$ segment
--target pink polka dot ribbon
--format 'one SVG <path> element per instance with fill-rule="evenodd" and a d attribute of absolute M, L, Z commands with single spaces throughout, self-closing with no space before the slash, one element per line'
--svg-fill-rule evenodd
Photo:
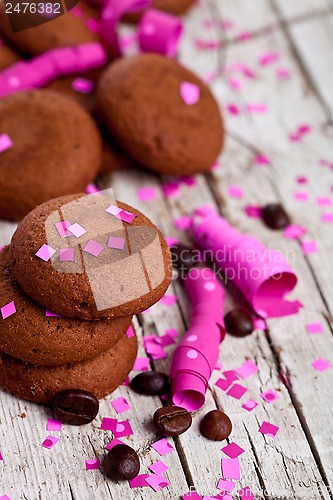
<path fill-rule="evenodd" d="M 199 409 L 205 403 L 205 395 L 210 377 L 218 359 L 219 345 L 225 334 L 223 311 L 225 292 L 219 281 L 211 269 L 207 268 L 192 268 L 184 281 L 184 285 L 190 297 L 193 308 L 190 328 L 174 352 L 170 374 L 171 388 L 173 403 L 192 411 Z"/>

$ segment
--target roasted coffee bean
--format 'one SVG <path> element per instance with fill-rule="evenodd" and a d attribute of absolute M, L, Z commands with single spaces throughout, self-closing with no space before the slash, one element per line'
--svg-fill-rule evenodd
<path fill-rule="evenodd" d="M 53 402 L 53 414 L 55 419 L 71 425 L 84 425 L 94 420 L 99 410 L 99 403 L 97 398 L 92 394 L 84 390 L 76 389 L 68 389 L 70 390 L 65 390 L 57 394 Z"/>
<path fill-rule="evenodd" d="M 162 407 L 156 411 L 153 418 L 155 425 L 157 429 L 162 435 L 167 436 L 177 436 L 183 433 L 188 430 L 192 423 L 192 417 L 190 413 L 185 409 L 180 407 L 174 406 L 168 406 L 166 407 Z"/>
<path fill-rule="evenodd" d="M 172 257 L 172 261 L 173 267 L 183 275 L 187 273 L 191 268 L 196 266 L 199 262 L 199 252 L 191 249 L 181 244 L 170 247 Z"/>
<path fill-rule="evenodd" d="M 215 441 L 221 441 L 227 438 L 230 434 L 232 430 L 232 424 L 228 416 L 223 412 L 219 410 L 212 410 L 205 415 L 200 424 L 200 430 L 203 435 L 209 439 Z"/>
<path fill-rule="evenodd" d="M 168 376 L 160 372 L 149 371 L 140 373 L 133 378 L 130 384 L 131 388 L 136 392 L 140 394 L 151 395 L 162 395 L 167 393 L 170 389 Z"/>
<path fill-rule="evenodd" d="M 103 465 L 103 469 L 106 475 L 110 478 L 116 481 L 120 481 L 133 479 L 138 475 L 140 468 L 140 463 L 139 458 L 137 454 L 134 449 L 127 445 L 123 444 L 118 444 L 111 449 L 106 456 Z"/>
<path fill-rule="evenodd" d="M 251 315 L 245 310 L 240 308 L 236 308 L 227 313 L 225 317 L 225 321 L 226 331 L 232 335 L 239 337 L 243 337 L 252 333 L 254 329 L 253 321 Z"/>
<path fill-rule="evenodd" d="M 262 208 L 262 219 L 267 226 L 272 229 L 278 230 L 283 229 L 290 224 L 290 219 L 288 215 L 284 209 L 280 204 L 269 204 Z"/>

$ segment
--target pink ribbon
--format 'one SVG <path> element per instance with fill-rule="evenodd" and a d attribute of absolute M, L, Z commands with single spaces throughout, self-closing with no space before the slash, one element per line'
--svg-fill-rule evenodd
<path fill-rule="evenodd" d="M 190 327 L 174 353 L 170 373 L 170 379 L 172 398 L 174 404 L 185 408 L 189 411 L 194 411 L 203 406 L 210 377 L 218 359 L 219 351 L 219 346 L 225 335 L 223 312 L 225 293 L 223 288 L 211 269 L 206 268 L 192 268 L 183 282 L 190 297 L 193 308 Z"/>
<path fill-rule="evenodd" d="M 224 271 L 226 278 L 230 279 L 241 291 L 258 315 L 265 318 L 284 316 L 297 313 L 303 305 L 298 301 L 288 301 L 284 298 L 295 286 L 297 282 L 297 277 L 279 250 L 268 249 L 254 237 L 242 234 L 214 211 L 211 207 L 204 207 L 194 212 L 190 230 L 196 242 L 213 257 L 216 265 Z"/>
<path fill-rule="evenodd" d="M 107 54 L 105 49 L 100 43 L 94 42 L 85 44 L 62 48 L 53 49 L 28 61 L 22 61 L 15 64 L 6 70 L 0 73 L 0 98 L 17 92 L 35 88 L 41 88 L 57 78 L 74 74 L 81 74 L 105 65 L 107 61 Z"/>

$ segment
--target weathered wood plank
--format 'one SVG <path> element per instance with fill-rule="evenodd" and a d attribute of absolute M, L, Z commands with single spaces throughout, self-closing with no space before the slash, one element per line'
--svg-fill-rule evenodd
<path fill-rule="evenodd" d="M 327 10 L 333 6 L 331 0 L 303 0 L 299 1 L 281 0 L 273 0 L 278 7 L 282 15 L 285 20 L 291 20 L 296 17 L 302 16 L 306 16 L 310 17 L 318 12 L 322 12 L 323 10 Z"/>

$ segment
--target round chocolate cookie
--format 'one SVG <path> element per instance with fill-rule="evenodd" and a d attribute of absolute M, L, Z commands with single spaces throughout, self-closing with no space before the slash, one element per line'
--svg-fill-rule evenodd
<path fill-rule="evenodd" d="M 10 47 L 2 43 L 1 39 L 0 41 L 0 71 L 2 71 L 20 60 L 20 58 L 18 54 L 13 51 Z"/>
<path fill-rule="evenodd" d="M 26 55 L 37 55 L 54 48 L 63 47 L 92 42 L 99 40 L 99 36 L 96 32 L 97 26 L 98 11 L 82 2 L 79 2 L 74 9 L 57 18 L 36 26 L 16 32 L 12 31 L 8 16 L 5 12 L 5 2 L 0 0 L 0 35 L 12 45 Z M 36 19 L 36 15 L 31 15 L 31 24 Z M 25 22 L 30 14 L 26 12 L 25 17 Z"/>
<path fill-rule="evenodd" d="M 182 15 L 194 4 L 195 0 L 153 0 L 150 8 L 157 9 L 168 13 L 174 15 Z M 128 14 L 122 19 L 127 22 L 138 22 L 143 15 L 144 11 L 138 13 Z"/>
<path fill-rule="evenodd" d="M 137 354 L 137 340 L 136 335 L 128 339 L 125 334 L 114 347 L 90 360 L 73 364 L 52 367 L 40 366 L 35 366 L 16 359 L 0 351 L 0 386 L 17 396 L 36 403 L 45 404 L 50 404 L 58 392 L 68 389 L 81 389 L 91 392 L 99 399 L 104 397 L 114 391 L 124 380 L 132 368 Z"/>
<path fill-rule="evenodd" d="M 97 127 L 89 115 L 79 105 L 69 98 L 48 90 L 39 90 L 14 94 L 0 101 L 0 131 L 7 134 L 13 143 L 12 147 L 1 153 L 0 174 L 0 217 L 12 220 L 20 220 L 36 206 L 55 197 L 86 190 L 86 186 L 95 179 L 101 164 L 101 139 Z"/>
<path fill-rule="evenodd" d="M 88 321 L 65 318 L 46 316 L 46 310 L 30 299 L 20 288 L 14 279 L 8 261 L 8 246 L 0 252 L 0 306 L 4 305 L 14 301 L 16 313 L 4 319 L 0 319 L 0 349 L 11 356 L 36 365 L 47 365 L 51 366 L 82 361 L 93 358 L 114 345 L 119 340 L 129 327 L 131 323 L 132 316 L 125 316 L 109 320 L 97 321 Z"/>
<path fill-rule="evenodd" d="M 102 75 L 98 83 L 96 94 L 97 110 L 106 127 L 119 144 L 133 159 L 157 172 L 174 175 L 189 175 L 208 170 L 216 159 L 222 147 L 224 135 L 223 125 L 218 105 L 208 87 L 190 71 L 181 66 L 175 61 L 157 54 L 143 54 L 137 56 L 119 59 L 108 67 Z M 185 103 L 181 95 L 181 89 L 188 94 L 185 98 L 194 99 L 191 105 Z M 195 99 L 195 93 L 199 93 L 199 99 Z"/>
<path fill-rule="evenodd" d="M 172 272 L 171 257 L 167 244 L 161 233 L 153 223 L 139 211 L 103 193 L 96 195 L 73 195 L 52 200 L 38 207 L 25 217 L 14 233 L 9 250 L 13 275 L 23 290 L 34 300 L 45 307 L 63 316 L 88 320 L 133 315 L 146 309 L 161 298 L 170 284 Z M 62 220 L 76 235 L 67 230 L 67 236 L 63 237 L 57 232 Z"/>

